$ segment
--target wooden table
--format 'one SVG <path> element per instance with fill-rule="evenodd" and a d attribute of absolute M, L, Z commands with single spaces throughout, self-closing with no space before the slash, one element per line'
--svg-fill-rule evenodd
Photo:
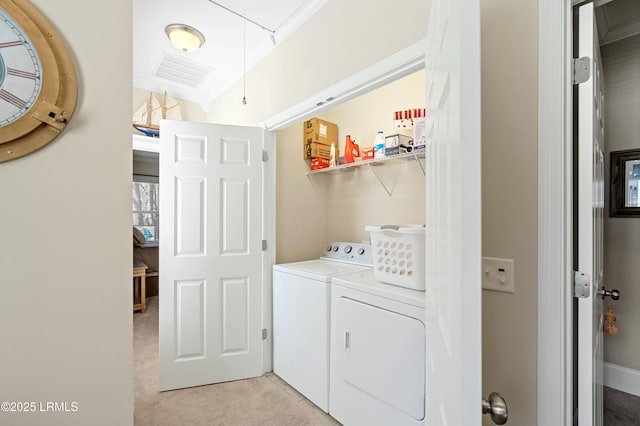
<path fill-rule="evenodd" d="M 133 311 L 139 310 L 144 314 L 146 310 L 146 275 L 147 265 L 143 263 L 137 263 L 133 265 Z"/>

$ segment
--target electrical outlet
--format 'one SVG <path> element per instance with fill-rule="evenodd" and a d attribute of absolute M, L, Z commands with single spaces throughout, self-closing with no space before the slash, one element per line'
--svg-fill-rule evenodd
<path fill-rule="evenodd" d="M 514 272 L 514 259 L 489 258 L 485 257 L 482 260 L 482 288 L 484 289 L 510 293 L 515 293 Z"/>

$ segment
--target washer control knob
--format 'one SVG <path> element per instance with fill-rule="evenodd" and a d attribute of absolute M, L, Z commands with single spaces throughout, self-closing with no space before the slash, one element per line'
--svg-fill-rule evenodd
<path fill-rule="evenodd" d="M 329 244 L 326 249 L 327 252 L 331 252 L 332 248 L 331 244 L 330 246 Z"/>
<path fill-rule="evenodd" d="M 351 253 L 352 249 L 352 246 L 348 245 L 349 246 L 346 246 L 344 250 L 347 254 Z"/>
<path fill-rule="evenodd" d="M 336 252 L 339 250 L 339 246 L 337 245 L 333 247 L 333 251 Z"/>
<path fill-rule="evenodd" d="M 364 255 L 365 251 L 365 249 L 364 248 L 360 248 L 358 251 L 359 256 L 360 255 Z"/>

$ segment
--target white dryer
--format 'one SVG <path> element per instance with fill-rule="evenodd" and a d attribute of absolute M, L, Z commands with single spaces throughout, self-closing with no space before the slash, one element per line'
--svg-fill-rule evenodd
<path fill-rule="evenodd" d="M 339 275 L 372 269 L 372 260 L 369 244 L 363 244 L 339 242 L 328 245 L 319 259 L 278 265 L 273 266 L 273 348 L 274 372 L 311 401 L 327 413 L 329 409 L 329 358 L 330 306 L 331 278 Z"/>
<path fill-rule="evenodd" d="M 333 277 L 331 288 L 331 355 L 330 392 L 330 415 L 346 426 L 366 425 L 395 426 L 424 425 L 425 411 L 425 292 L 382 283 L 375 280 L 374 274 L 371 270 Z"/>

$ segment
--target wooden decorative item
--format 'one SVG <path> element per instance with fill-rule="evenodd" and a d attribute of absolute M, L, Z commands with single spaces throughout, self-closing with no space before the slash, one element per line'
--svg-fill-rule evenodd
<path fill-rule="evenodd" d="M 607 334 L 612 335 L 616 335 L 618 331 L 616 320 L 611 304 L 609 304 L 604 319 L 604 323 L 603 325 L 604 329 L 603 331 Z"/>
<path fill-rule="evenodd" d="M 43 15 L 27 0 L 0 0 L 0 162 L 10 161 L 27 155 L 43 147 L 57 137 L 67 125 L 73 114 L 76 106 L 78 84 L 74 65 L 71 57 L 62 39 Z"/>

